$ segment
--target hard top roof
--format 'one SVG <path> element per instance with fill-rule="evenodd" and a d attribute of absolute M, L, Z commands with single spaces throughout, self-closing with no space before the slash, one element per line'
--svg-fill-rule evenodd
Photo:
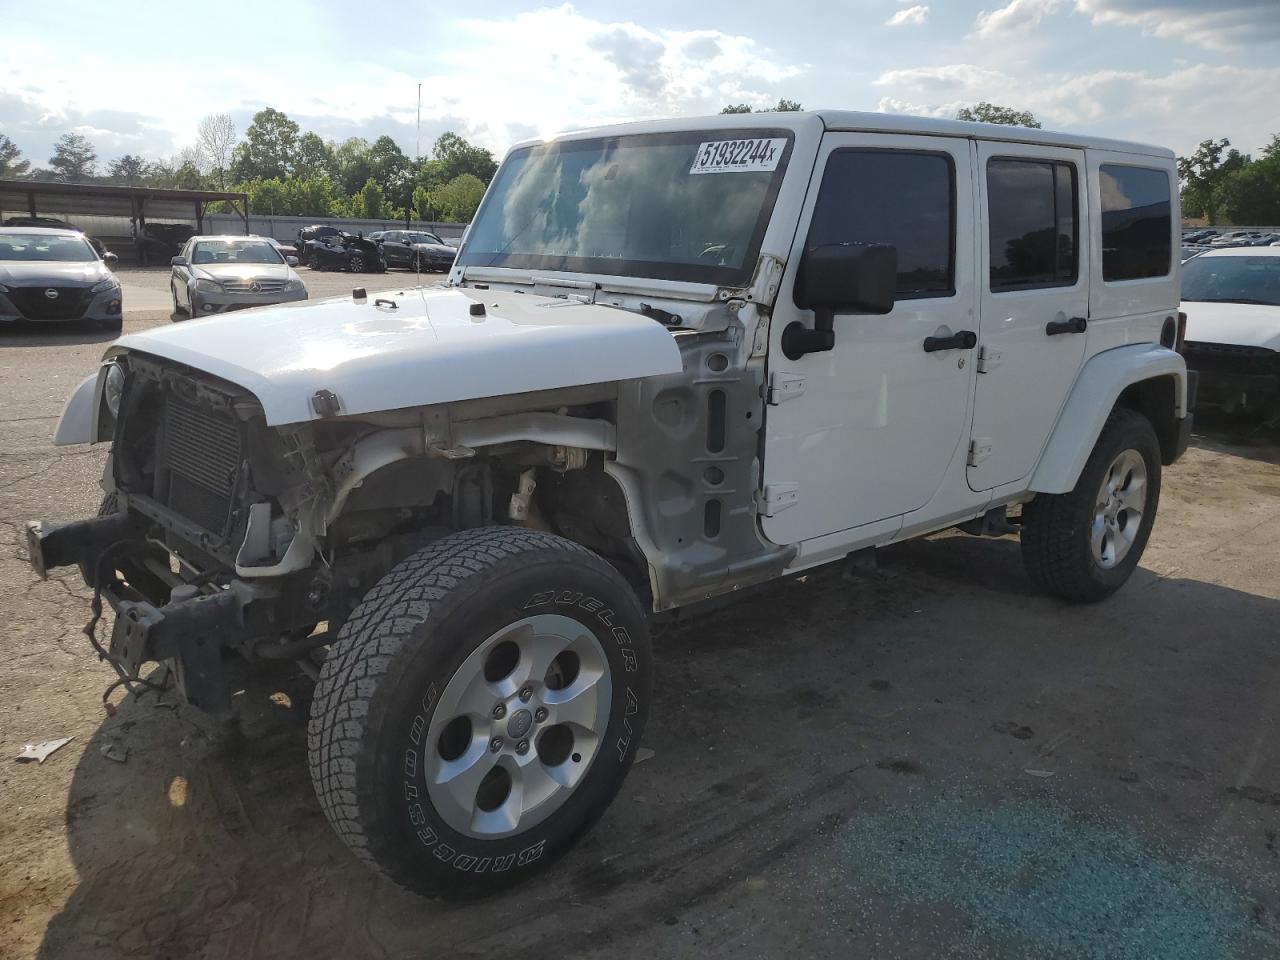
<path fill-rule="evenodd" d="M 945 136 L 1086 149 L 1093 148 L 1173 160 L 1176 154 L 1164 147 L 1092 136 L 1002 125 L 884 113 L 840 110 L 816 110 L 793 112 L 769 112 L 635 122 L 572 131 L 557 135 L 554 139 L 578 139 L 589 137 L 699 130 L 769 128 L 797 129 L 807 124 L 819 123 L 826 130 Z M 525 146 L 543 141 L 534 139 L 515 146 Z"/>

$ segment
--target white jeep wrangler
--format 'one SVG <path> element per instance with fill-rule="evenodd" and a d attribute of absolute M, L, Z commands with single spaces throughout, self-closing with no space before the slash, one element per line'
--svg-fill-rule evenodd
<path fill-rule="evenodd" d="M 818 112 L 646 123 L 580 132 L 514 147 L 493 180 L 445 285 L 249 311 L 121 338 L 66 404 L 57 443 L 112 442 L 100 517 L 63 525 L 32 522 L 28 538 L 36 571 L 74 564 L 117 612 L 110 641 L 98 648 L 134 690 L 145 662 L 207 712 L 230 712 L 223 654 L 321 664 L 308 729 L 311 775 L 327 817 L 355 854 L 403 885 L 431 895 L 477 895 L 520 881 L 555 859 L 606 809 L 634 758 L 650 705 L 649 617 L 953 525 L 975 534 L 1019 533 L 1030 580 L 1066 601 L 1098 601 L 1122 585 L 1139 561 L 1156 516 L 1162 470 L 1189 442 L 1189 377 L 1179 352 L 1178 197 L 1174 155 L 1164 149 L 1021 129 L 874 114 Z"/>

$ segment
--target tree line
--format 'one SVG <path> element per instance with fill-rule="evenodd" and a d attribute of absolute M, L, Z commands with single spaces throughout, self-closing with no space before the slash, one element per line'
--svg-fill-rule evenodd
<path fill-rule="evenodd" d="M 71 132 L 60 137 L 46 168 L 34 168 L 11 139 L 0 132 L 0 177 L 189 189 L 229 190 L 248 194 L 250 213 L 272 215 L 329 216 L 372 219 L 470 221 L 498 165 L 492 153 L 449 131 L 437 137 L 428 155 L 416 161 L 406 155 L 389 135 L 370 142 L 357 136 L 335 143 L 306 130 L 281 111 L 267 107 L 256 114 L 241 138 L 227 114 L 208 115 L 198 124 L 196 141 L 168 160 L 150 160 L 128 153 L 100 167 L 96 147 L 83 135 Z"/>
<path fill-rule="evenodd" d="M 196 142 L 166 162 L 127 155 L 112 160 L 99 175 L 97 151 L 85 136 L 69 132 L 58 141 L 46 168 L 34 168 L 11 139 L 0 132 L 0 178 L 97 182 L 188 189 L 230 189 L 249 194 L 250 213 L 361 218 L 470 221 L 498 164 L 491 153 L 448 131 L 434 142 L 429 156 L 416 161 L 407 156 L 389 135 L 371 142 L 354 137 L 338 143 L 304 131 L 281 111 L 266 107 L 257 113 L 241 139 L 227 114 L 206 116 L 198 126 Z M 1178 158 L 1183 214 L 1211 223 L 1280 224 L 1280 137 L 1277 133 L 1256 159 L 1232 147 L 1228 139 L 1204 140 L 1190 156 Z M 958 110 L 958 120 L 1041 127 L 1032 112 L 984 102 Z M 765 112 L 801 111 L 800 103 L 783 98 Z M 722 114 L 752 113 L 752 107 L 746 103 L 724 106 Z"/>

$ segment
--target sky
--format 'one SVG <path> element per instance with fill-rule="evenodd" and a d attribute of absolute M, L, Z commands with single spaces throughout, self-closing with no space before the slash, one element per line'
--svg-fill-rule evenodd
<path fill-rule="evenodd" d="M 1254 153 L 1280 131 L 1280 0 L 830 0 L 820 3 L 743 0 L 646 0 L 645 4 L 585 0 L 553 6 L 490 0 L 484 4 L 272 0 L 253 4 L 230 0 L 199 8 L 142 0 L 122 4 L 0 0 L 0 127 L 38 167 L 46 164 L 54 142 L 67 130 L 84 134 L 95 144 L 102 164 L 126 152 L 161 160 L 192 143 L 201 116 L 227 112 L 242 133 L 255 111 L 271 105 L 327 139 L 391 135 L 411 157 L 417 148 L 416 85 L 422 84 L 421 143 L 424 154 L 437 134 L 450 129 L 501 154 L 513 141 L 624 120 L 711 114 L 730 102 L 767 106 L 783 96 L 811 107 L 952 116 L 960 106 L 982 100 L 1033 111 L 1045 127 L 1162 144 L 1186 154 L 1202 139 L 1227 137 L 1241 150 Z"/>

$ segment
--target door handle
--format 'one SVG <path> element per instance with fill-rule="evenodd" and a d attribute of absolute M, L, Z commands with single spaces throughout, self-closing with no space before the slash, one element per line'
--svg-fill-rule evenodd
<path fill-rule="evenodd" d="M 1087 318 L 1081 317 L 1076 317 L 1065 320 L 1059 321 L 1051 321 L 1046 324 L 1045 331 L 1048 336 L 1086 332 L 1088 323 Z"/>
<path fill-rule="evenodd" d="M 933 352 L 960 349 L 971 349 L 976 346 L 977 336 L 974 331 L 962 330 L 949 337 L 926 337 L 922 346 L 925 352 Z"/>

